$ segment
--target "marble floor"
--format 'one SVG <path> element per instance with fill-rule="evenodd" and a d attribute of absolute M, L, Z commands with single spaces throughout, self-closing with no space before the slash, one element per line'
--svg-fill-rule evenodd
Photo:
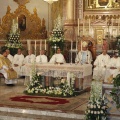
<path fill-rule="evenodd" d="M 25 108 L 26 109 L 22 108 L 15 108 L 15 107 L 13 108 L 9 106 L 5 105 L 7 106 L 1 106 L 0 104 L 0 120 L 9 120 L 7 119 L 12 120 L 79 120 L 77 119 L 82 120 L 84 119 L 84 111 L 86 108 L 86 104 L 85 104 L 80 106 L 76 108 L 75 109 L 75 110 L 71 112 L 71 111 L 64 112 L 58 109 L 53 111 L 53 110 L 51 111 L 47 109 L 44 109 L 46 108 L 40 110 L 32 109 L 32 110 L 28 108 L 29 109 Z M 25 79 L 19 79 L 17 84 L 14 86 L 8 86 L 4 84 L 4 79 L 0 79 L 0 95 L 1 97 L 7 95 L 11 93 L 16 94 L 16 93 L 18 94 L 23 93 L 24 89 L 25 91 L 26 86 L 23 84 L 26 82 Z M 87 98 L 88 100 L 89 96 L 89 92 L 86 92 L 82 94 L 76 99 Z"/>
<path fill-rule="evenodd" d="M 14 107 L 14 108 L 10 106 L 2 106 L 0 103 L 0 120 L 84 120 L 85 115 L 84 114 L 85 109 L 86 111 L 86 107 L 87 103 L 85 103 L 75 108 L 74 111 L 70 111 L 64 112 L 58 109 L 56 110 L 48 110 L 47 108 L 41 109 L 39 109 L 39 110 L 35 108 L 36 109 L 29 109 L 29 105 L 28 108 L 20 108 Z M 26 87 L 24 84 L 26 82 L 25 79 L 19 79 L 17 84 L 14 86 L 6 86 L 4 83 L 4 79 L 0 79 L 0 99 L 3 96 L 5 96 L 11 93 L 16 94 L 22 94 Z M 76 100 L 76 99 L 79 100 L 83 98 L 85 99 L 89 99 L 90 92 L 85 92 L 83 93 L 77 97 L 73 98 Z M 110 115 L 109 118 L 111 120 L 120 120 L 120 116 L 114 116 Z"/>

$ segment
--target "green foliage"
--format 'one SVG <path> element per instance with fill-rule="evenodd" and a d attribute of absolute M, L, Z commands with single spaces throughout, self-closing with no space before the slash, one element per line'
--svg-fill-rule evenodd
<path fill-rule="evenodd" d="M 112 95 L 113 100 L 116 104 L 116 107 L 119 108 L 120 108 L 120 74 L 119 74 L 114 78 L 113 79 L 113 88 L 111 92 L 111 97 Z"/>

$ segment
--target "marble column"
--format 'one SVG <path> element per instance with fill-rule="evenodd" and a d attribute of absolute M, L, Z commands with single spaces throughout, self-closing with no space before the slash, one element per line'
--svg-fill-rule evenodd
<path fill-rule="evenodd" d="M 72 20 L 73 22 L 74 18 L 74 0 L 67 0 L 67 20 L 71 20 L 70 21 Z"/>

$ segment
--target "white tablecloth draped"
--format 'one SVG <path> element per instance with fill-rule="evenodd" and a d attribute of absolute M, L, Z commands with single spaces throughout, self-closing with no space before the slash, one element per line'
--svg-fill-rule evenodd
<path fill-rule="evenodd" d="M 90 64 L 83 64 L 85 65 L 77 64 L 78 65 L 74 64 L 70 64 L 68 63 L 59 65 L 57 64 L 46 63 L 42 64 L 35 64 L 36 70 L 38 74 L 41 74 L 45 76 L 60 77 L 67 77 L 67 73 L 70 72 L 70 73 L 74 73 L 74 75 L 78 78 L 84 78 L 84 77 L 92 75 L 92 65 Z M 25 68 L 24 73 L 25 76 L 29 76 L 31 75 L 31 71 L 33 66 L 32 64 L 26 64 L 24 68 Z"/>

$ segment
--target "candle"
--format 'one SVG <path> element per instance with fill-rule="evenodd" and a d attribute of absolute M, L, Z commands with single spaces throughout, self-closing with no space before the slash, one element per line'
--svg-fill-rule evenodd
<path fill-rule="evenodd" d="M 119 18 L 118 20 L 118 26 L 117 33 L 117 37 L 119 34 Z"/>
<path fill-rule="evenodd" d="M 82 39 L 81 41 L 81 52 L 82 50 Z"/>
<path fill-rule="evenodd" d="M 76 39 L 76 49 L 77 51 L 78 42 Z"/>
<path fill-rule="evenodd" d="M 35 48 L 34 48 L 36 52 L 36 39 L 35 41 Z"/>
<path fill-rule="evenodd" d="M 79 35 L 79 17 L 78 19 L 78 37 Z"/>
<path fill-rule="evenodd" d="M 45 51 L 46 49 L 46 39 L 45 41 Z"/>
<path fill-rule="evenodd" d="M 71 49 L 72 51 L 73 42 L 71 39 Z"/>
<path fill-rule="evenodd" d="M 17 26 L 17 30 L 18 28 L 18 16 L 17 19 L 17 24 L 16 22 Z"/>
<path fill-rule="evenodd" d="M 89 36 L 90 34 L 90 17 L 89 19 Z"/>
<path fill-rule="evenodd" d="M 42 40 L 40 40 L 40 51 L 42 48 Z"/>
<path fill-rule="evenodd" d="M 32 41 L 28 40 L 27 41 L 28 50 L 30 50 L 31 46 L 31 42 Z"/>
<path fill-rule="evenodd" d="M 113 20 L 112 18 L 111 30 L 111 35 L 113 35 Z"/>

